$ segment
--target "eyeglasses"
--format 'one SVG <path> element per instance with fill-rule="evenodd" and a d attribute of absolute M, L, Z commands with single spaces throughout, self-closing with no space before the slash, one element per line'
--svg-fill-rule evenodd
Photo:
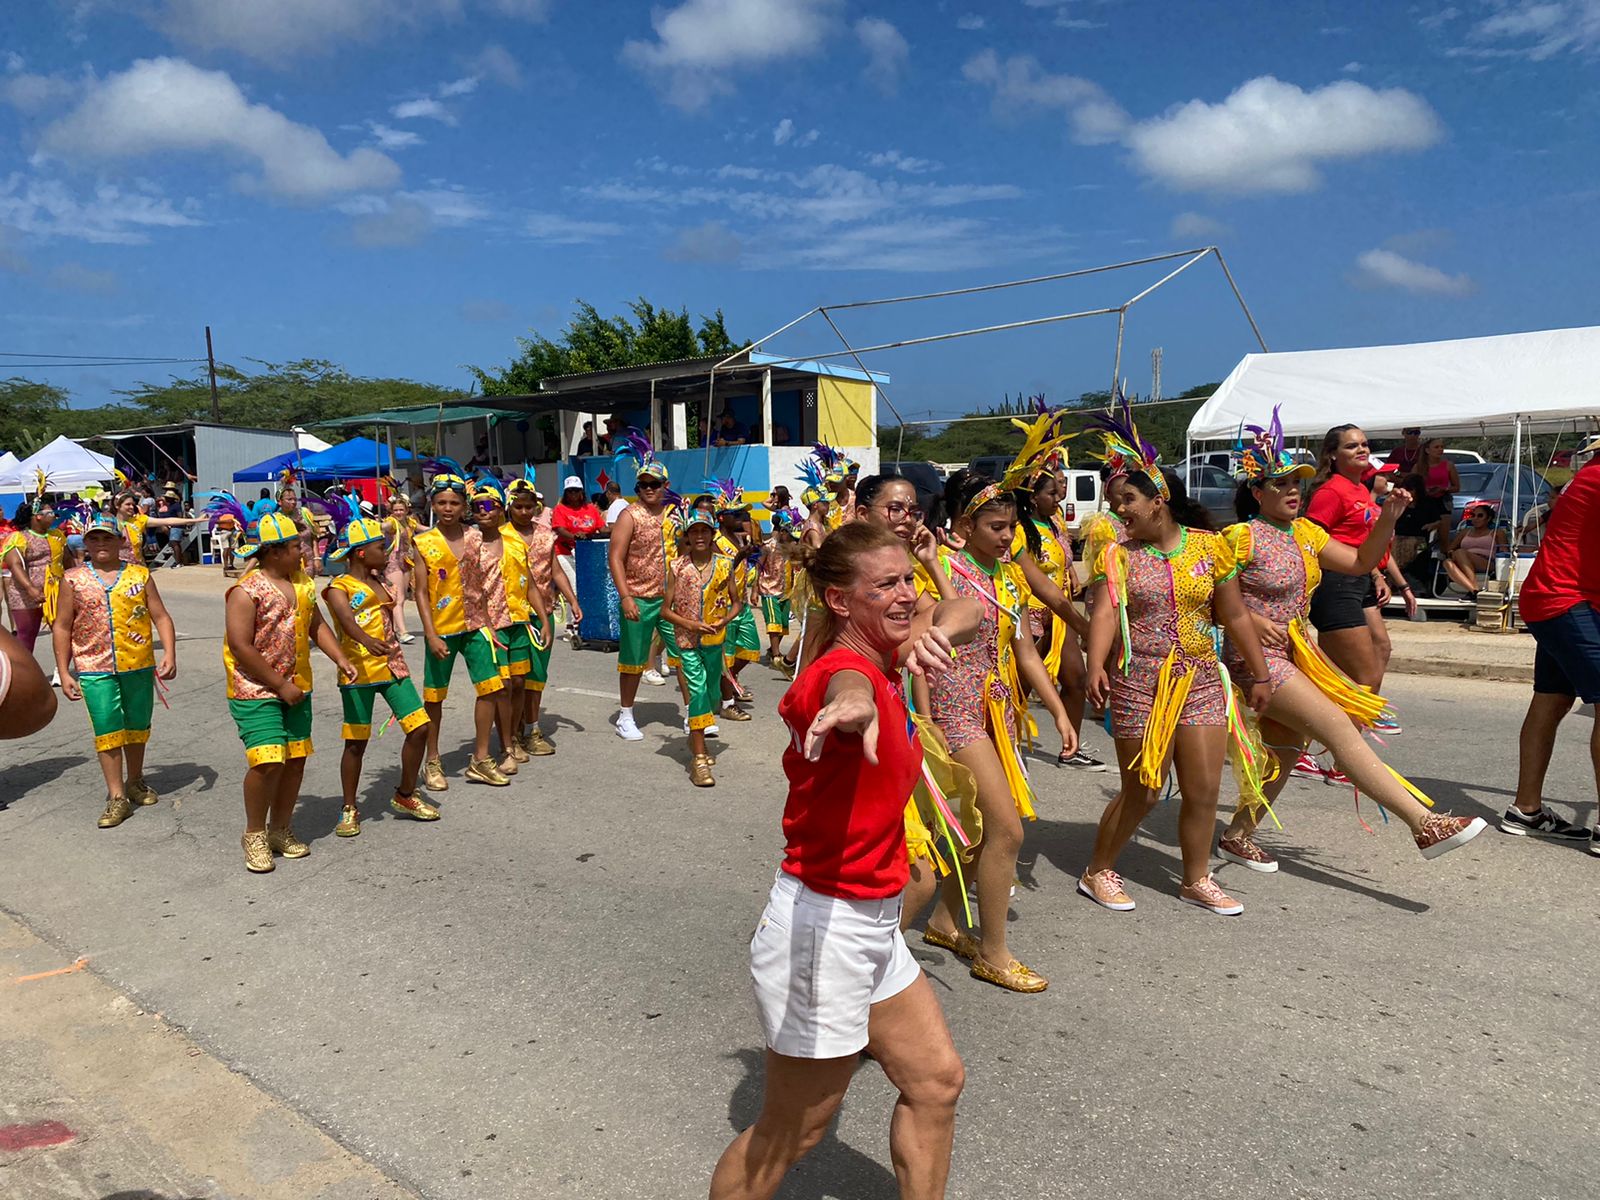
<path fill-rule="evenodd" d="M 922 509 L 899 502 L 891 502 L 884 505 L 873 505 L 872 507 L 879 509 L 892 519 L 898 519 L 909 516 L 913 521 L 920 521 L 925 515 Z"/>

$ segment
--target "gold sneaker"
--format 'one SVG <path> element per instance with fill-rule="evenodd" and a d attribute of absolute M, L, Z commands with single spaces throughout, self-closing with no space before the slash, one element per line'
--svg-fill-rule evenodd
<path fill-rule="evenodd" d="M 524 739 L 513 737 L 510 747 L 510 756 L 518 763 L 527 762 L 530 756 L 528 751 L 523 743 Z"/>
<path fill-rule="evenodd" d="M 536 728 L 525 736 L 523 743 L 526 752 L 531 756 L 549 756 L 557 753 L 554 745 L 550 743 L 540 729 Z"/>
<path fill-rule="evenodd" d="M 693 786 L 705 788 L 715 786 L 715 781 L 711 773 L 712 760 L 709 755 L 695 755 L 692 760 L 689 770 L 690 780 Z"/>
<path fill-rule="evenodd" d="M 108 794 L 105 809 L 97 823 L 99 828 L 111 828 L 121 824 L 131 813 L 132 806 L 126 796 L 112 796 Z"/>
<path fill-rule="evenodd" d="M 127 797 L 133 805 L 142 807 L 156 804 L 159 800 L 158 794 L 141 778 L 136 781 L 130 780 L 127 784 Z"/>
<path fill-rule="evenodd" d="M 448 782 L 443 770 L 441 759 L 437 758 L 427 759 L 424 764 L 422 774 L 423 787 L 431 792 L 440 792 L 448 790 Z"/>
<path fill-rule="evenodd" d="M 420 821 L 431 821 L 438 820 L 440 816 L 439 810 L 424 800 L 414 792 L 410 794 L 401 793 L 397 790 L 390 802 L 390 809 L 398 814 L 410 817 Z"/>
<path fill-rule="evenodd" d="M 267 833 L 263 831 L 247 832 L 242 836 L 241 843 L 244 853 L 247 869 L 254 873 L 267 873 L 275 869 Z"/>
<path fill-rule="evenodd" d="M 310 847 L 298 839 L 289 825 L 281 829 L 267 829 L 266 835 L 270 850 L 274 853 L 290 859 L 305 858 L 310 852 Z"/>
<path fill-rule="evenodd" d="M 340 837 L 351 837 L 358 836 L 361 832 L 359 812 L 355 805 L 343 805 L 341 812 L 341 817 L 333 832 Z"/>
<path fill-rule="evenodd" d="M 497 767 L 501 774 L 507 777 L 515 776 L 518 772 L 518 761 L 513 751 L 507 751 L 499 761 Z"/>
<path fill-rule="evenodd" d="M 482 759 L 471 759 L 463 776 L 469 781 L 482 783 L 493 786 L 509 786 L 510 781 L 498 768 L 492 758 L 486 757 Z"/>
<path fill-rule="evenodd" d="M 721 719 L 740 722 L 753 720 L 750 714 L 733 703 L 722 707 L 720 713 Z"/>

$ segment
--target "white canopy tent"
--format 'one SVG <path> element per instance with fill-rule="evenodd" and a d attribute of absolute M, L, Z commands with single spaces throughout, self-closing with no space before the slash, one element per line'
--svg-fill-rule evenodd
<path fill-rule="evenodd" d="M 53 492 L 72 492 L 99 483 L 106 483 L 113 479 L 113 462 L 110 457 L 96 453 L 61 435 L 34 454 L 0 473 L 0 492 L 26 492 L 32 489 L 39 470 L 44 470 Z"/>
<path fill-rule="evenodd" d="M 1352 421 L 1371 434 L 1395 434 L 1405 427 L 1421 426 L 1427 435 L 1464 435 L 1523 429 L 1590 429 L 1600 425 L 1600 326 L 1413 344 L 1247 355 L 1189 422 L 1190 441 L 1234 439 L 1242 422 L 1265 424 L 1275 404 L 1280 410 L 1286 436 L 1318 436 L 1334 425 Z"/>
<path fill-rule="evenodd" d="M 0 452 L 0 478 L 9 476 L 19 464 L 20 460 L 10 451 Z"/>

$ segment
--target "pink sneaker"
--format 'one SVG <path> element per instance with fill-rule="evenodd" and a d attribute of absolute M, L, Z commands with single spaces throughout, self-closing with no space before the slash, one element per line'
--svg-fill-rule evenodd
<path fill-rule="evenodd" d="M 1218 841 L 1218 853 L 1221 858 L 1261 873 L 1273 873 L 1279 869 L 1278 860 L 1248 835 L 1235 838 L 1223 837 Z"/>
<path fill-rule="evenodd" d="M 1078 891 L 1103 907 L 1113 911 L 1131 911 L 1136 907 L 1135 902 L 1125 891 L 1120 876 L 1113 870 L 1107 869 L 1093 874 L 1084 874 L 1080 879 L 1077 886 Z"/>
<path fill-rule="evenodd" d="M 1487 827 L 1485 822 L 1478 818 L 1462 818 L 1443 813 L 1433 813 L 1426 817 L 1421 831 L 1414 835 L 1415 843 L 1425 859 L 1433 859 L 1469 842 Z"/>
<path fill-rule="evenodd" d="M 1179 897 L 1181 901 L 1207 910 L 1220 916 L 1234 916 L 1242 914 L 1244 910 L 1243 905 L 1228 895 L 1217 885 L 1212 877 L 1208 875 L 1193 885 L 1185 885 L 1180 888 Z"/>

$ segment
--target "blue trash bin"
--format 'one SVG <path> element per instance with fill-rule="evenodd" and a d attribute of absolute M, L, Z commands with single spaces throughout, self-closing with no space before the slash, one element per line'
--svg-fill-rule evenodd
<path fill-rule="evenodd" d="M 585 642 L 618 642 L 620 635 L 620 599 L 609 571 L 609 538 L 578 540 L 573 547 L 577 597 L 585 616 L 579 626 L 579 635 Z"/>

